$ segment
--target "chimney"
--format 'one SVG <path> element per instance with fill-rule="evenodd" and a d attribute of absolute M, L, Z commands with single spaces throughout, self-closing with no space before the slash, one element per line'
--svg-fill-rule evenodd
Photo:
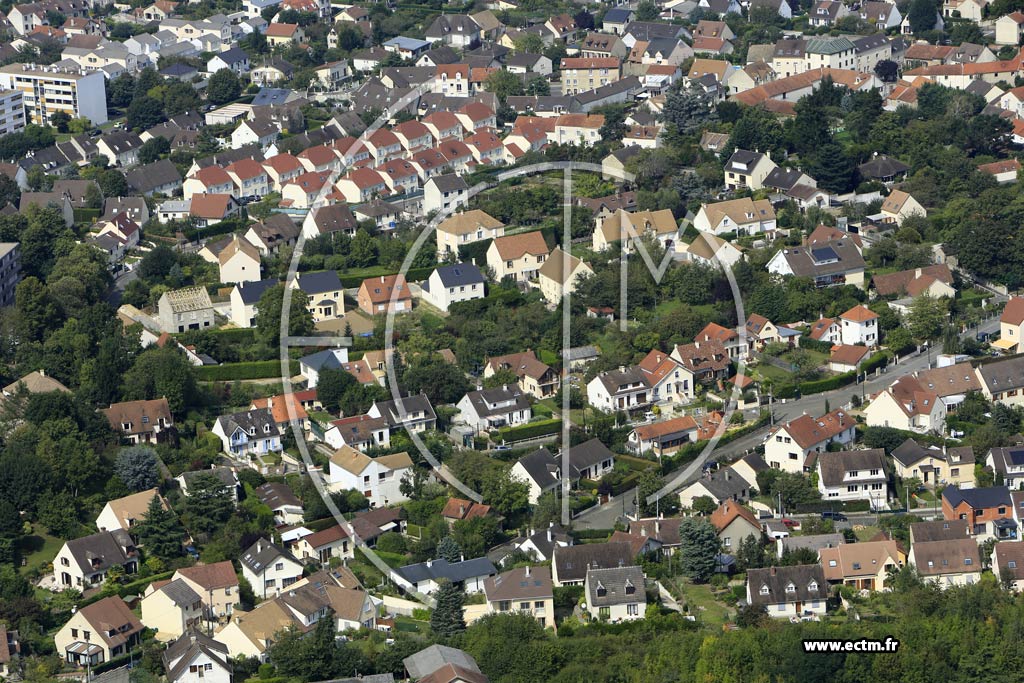
<path fill-rule="evenodd" d="M 464 504 L 460 503 L 459 510 L 460 508 L 460 518 L 465 516 L 466 512 L 466 509 Z"/>
<path fill-rule="evenodd" d="M 530 575 L 531 568 L 530 566 L 526 566 L 525 569 L 525 577 L 529 577 Z"/>
<path fill-rule="evenodd" d="M 915 271 L 915 278 L 920 278 L 922 274 L 922 269 L 920 268 L 916 268 Z"/>
<path fill-rule="evenodd" d="M 777 574 L 777 568 L 774 566 L 772 566 L 771 569 L 771 575 L 774 576 Z"/>
<path fill-rule="evenodd" d="M 546 532 L 547 540 L 548 542 L 552 542 L 552 531 L 550 527 L 549 527 Z"/>
<path fill-rule="evenodd" d="M 426 566 L 429 568 L 431 568 L 433 563 L 433 560 L 427 560 L 426 562 Z"/>
<path fill-rule="evenodd" d="M 465 560 L 464 554 L 460 554 L 460 562 L 464 562 Z"/>

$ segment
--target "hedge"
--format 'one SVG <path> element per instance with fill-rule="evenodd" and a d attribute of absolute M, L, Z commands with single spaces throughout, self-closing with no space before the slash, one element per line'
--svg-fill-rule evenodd
<path fill-rule="evenodd" d="M 808 337 L 800 337 L 799 344 L 800 347 L 808 350 L 814 350 L 826 353 L 830 353 L 833 344 L 829 342 L 812 339 Z"/>
<path fill-rule="evenodd" d="M 507 442 L 512 442 L 525 440 L 559 433 L 562 427 L 562 421 L 559 419 L 552 419 L 543 421 L 534 422 L 519 426 L 513 427 L 505 427 L 498 430 L 498 435 L 501 440 Z"/>
<path fill-rule="evenodd" d="M 338 277 L 343 287 L 347 289 L 359 287 L 364 280 L 374 277 L 379 277 L 383 275 L 389 275 L 389 273 L 365 274 L 367 273 L 345 274 L 339 272 Z M 405 277 L 408 282 L 415 282 L 427 279 L 434 270 L 435 266 L 429 266 L 420 268 L 411 268 L 405 272 Z M 309 274 L 306 271 L 302 274 Z"/>
<path fill-rule="evenodd" d="M 663 474 L 668 474 L 675 470 L 692 461 L 701 453 L 707 444 L 707 439 L 687 444 L 671 455 L 661 459 Z M 716 447 L 719 448 L 768 424 L 770 417 L 769 411 L 762 411 L 758 419 L 737 430 L 723 434 Z"/>
<path fill-rule="evenodd" d="M 228 381 L 258 379 L 277 378 L 281 377 L 281 364 L 278 360 L 232 363 L 210 366 L 197 367 L 197 378 L 201 381 Z M 299 362 L 292 359 L 289 363 L 289 372 L 293 376 L 299 373 Z"/>
<path fill-rule="evenodd" d="M 102 209 L 80 208 L 73 208 L 73 218 L 76 223 L 90 223 L 98 219 L 102 213 Z"/>
<path fill-rule="evenodd" d="M 828 511 L 845 512 L 866 512 L 870 510 L 870 501 L 866 500 L 844 501 L 836 501 L 820 500 L 801 504 L 796 506 L 797 510 L 802 513 L 819 513 Z"/>
<path fill-rule="evenodd" d="M 887 353 L 880 351 L 871 356 L 861 367 L 859 371 L 852 371 L 817 380 L 806 381 L 795 385 L 786 385 L 773 392 L 773 397 L 779 399 L 783 398 L 787 399 L 796 397 L 797 391 L 802 395 L 808 395 L 835 390 L 853 383 L 861 373 L 869 373 L 887 365 L 889 358 Z"/>

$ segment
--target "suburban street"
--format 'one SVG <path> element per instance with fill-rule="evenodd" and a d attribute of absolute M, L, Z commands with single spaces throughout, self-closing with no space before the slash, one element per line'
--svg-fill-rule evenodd
<path fill-rule="evenodd" d="M 771 406 L 774 423 L 785 422 L 806 413 L 817 416 L 824 414 L 826 401 L 832 410 L 848 404 L 855 392 L 866 396 L 877 392 L 893 383 L 899 376 L 926 369 L 940 351 L 933 349 L 931 355 L 926 351 L 907 356 L 870 376 L 866 382 L 796 399 L 774 401 Z M 695 460 L 682 469 L 673 473 L 666 488 L 674 493 L 699 477 L 706 461 L 718 458 L 731 461 L 757 448 L 763 441 L 771 425 L 745 435 Z M 622 517 L 632 515 L 635 511 L 635 489 L 630 489 L 607 503 L 590 508 L 572 521 L 579 528 L 605 529 L 613 527 L 615 522 Z M 999 327 L 998 316 L 963 332 L 962 337 L 997 331 Z"/>

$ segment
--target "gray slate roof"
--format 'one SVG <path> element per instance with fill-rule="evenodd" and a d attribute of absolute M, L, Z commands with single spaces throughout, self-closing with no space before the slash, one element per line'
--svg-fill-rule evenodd
<path fill-rule="evenodd" d="M 816 600 L 826 600 L 829 593 L 829 585 L 825 578 L 823 568 L 817 564 L 813 564 L 748 570 L 747 581 L 752 605 L 778 604 Z M 761 595 L 762 586 L 767 586 L 769 594 Z M 791 583 L 795 590 L 791 591 L 786 590 Z M 815 589 L 811 588 L 813 582 Z"/>
<path fill-rule="evenodd" d="M 275 279 L 272 278 L 259 281 L 238 283 L 235 288 L 238 290 L 244 304 L 249 305 L 253 305 L 257 304 L 264 293 L 269 289 L 280 282 Z"/>
<path fill-rule="evenodd" d="M 641 602 L 646 602 L 646 592 L 645 581 L 642 568 L 638 566 L 591 569 L 587 572 L 588 603 L 592 606 L 601 607 Z"/>
<path fill-rule="evenodd" d="M 244 552 L 239 560 L 243 566 L 247 567 L 259 576 L 270 564 L 281 558 L 297 563 L 299 562 L 289 553 L 273 543 L 265 539 L 260 539 Z"/>
<path fill-rule="evenodd" d="M 559 582 L 563 583 L 567 581 L 583 581 L 589 568 L 614 568 L 632 566 L 635 561 L 629 543 L 607 543 L 585 544 L 554 548 L 552 562 L 556 569 Z"/>
<path fill-rule="evenodd" d="M 435 644 L 404 659 L 403 664 L 410 677 L 414 679 L 418 679 L 429 675 L 446 664 L 450 664 L 476 672 L 480 670 L 474 658 L 462 650 L 442 645 Z"/>
<path fill-rule="evenodd" d="M 497 571 L 492 562 L 487 557 L 483 557 L 453 563 L 440 559 L 403 566 L 394 571 L 411 583 L 416 583 L 429 580 L 437 581 L 445 579 L 453 583 L 461 582 L 471 578 L 495 575 Z"/>

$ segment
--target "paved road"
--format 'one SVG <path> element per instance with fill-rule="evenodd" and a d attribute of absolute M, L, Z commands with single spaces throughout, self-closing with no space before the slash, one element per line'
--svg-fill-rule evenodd
<path fill-rule="evenodd" d="M 778 400 L 771 405 L 774 422 L 784 422 L 804 414 L 819 415 L 825 413 L 825 402 L 833 409 L 847 404 L 855 393 L 870 395 L 892 384 L 899 376 L 926 369 L 934 360 L 937 350 L 931 353 L 923 352 L 908 356 L 869 377 L 867 382 L 792 400 Z M 737 439 L 705 456 L 697 459 L 681 470 L 673 474 L 669 490 L 676 491 L 699 476 L 706 461 L 710 459 L 732 459 L 756 448 L 762 443 L 771 426 L 767 426 Z M 573 523 L 579 528 L 612 528 L 617 520 L 634 513 L 636 490 L 632 489 L 604 504 L 584 511 Z M 961 336 L 966 337 L 982 332 L 990 333 L 999 329 L 998 318 L 992 318 L 978 327 L 966 330 Z"/>
<path fill-rule="evenodd" d="M 110 292 L 107 296 L 107 300 L 112 306 L 116 308 L 120 307 L 124 291 L 128 284 L 138 278 L 138 272 L 134 269 L 127 271 L 123 270 L 115 279 Z"/>

